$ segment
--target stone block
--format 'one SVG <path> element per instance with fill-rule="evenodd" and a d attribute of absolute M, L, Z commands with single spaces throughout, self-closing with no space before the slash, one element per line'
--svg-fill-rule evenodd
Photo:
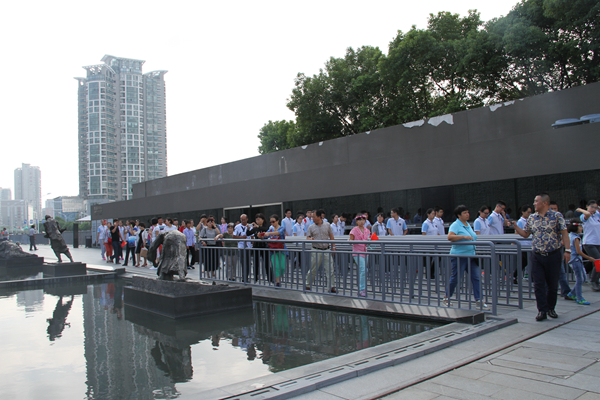
<path fill-rule="evenodd" d="M 2 281 L 27 279 L 35 276 L 42 272 L 42 264 L 38 265 L 30 265 L 10 266 L 8 267 L 4 266 L 0 266 L 0 280 Z"/>
<path fill-rule="evenodd" d="M 16 268 L 24 266 L 42 266 L 44 262 L 44 258 L 33 255 L 29 257 L 8 258 L 4 259 L 0 258 L 0 268 Z"/>
<path fill-rule="evenodd" d="M 44 277 L 56 277 L 67 276 L 86 275 L 86 264 L 79 262 L 75 262 L 73 263 L 57 263 L 47 264 L 43 265 L 43 269 Z"/>
<path fill-rule="evenodd" d="M 227 285 L 207 285 L 196 282 L 190 282 L 168 281 L 134 276 L 131 286 L 124 288 L 125 300 L 126 305 L 161 315 L 170 318 L 176 319 L 216 313 L 244 308 L 252 306 L 252 289 L 234 287 Z"/>

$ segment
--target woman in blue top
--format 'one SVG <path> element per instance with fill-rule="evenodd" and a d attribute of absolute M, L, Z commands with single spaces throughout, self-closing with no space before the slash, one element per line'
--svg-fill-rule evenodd
<path fill-rule="evenodd" d="M 481 274 L 480 268 L 475 258 L 457 257 L 451 257 L 450 260 L 452 268 L 452 273 L 446 293 L 446 297 L 442 300 L 446 306 L 451 306 L 449 298 L 452 296 L 459 280 L 458 269 L 458 262 L 460 259 L 460 279 L 462 282 L 462 277 L 470 264 L 470 275 L 476 307 L 485 310 L 489 310 L 489 308 L 485 303 L 481 301 L 480 278 Z M 468 209 L 463 205 L 459 205 L 454 211 L 457 220 L 449 227 L 448 240 L 452 242 L 463 242 L 476 241 L 477 236 L 471 227 L 468 222 L 470 215 Z M 469 245 L 453 245 L 449 254 L 472 256 L 470 255 L 475 255 L 475 246 Z"/>
<path fill-rule="evenodd" d="M 280 288 L 280 277 L 285 273 L 285 252 L 277 251 L 273 251 L 271 257 L 271 263 L 275 278 L 275 286 Z M 279 216 L 274 214 L 270 218 L 271 227 L 263 235 L 264 238 L 281 239 L 281 240 L 285 239 L 285 228 L 279 225 Z M 285 243 L 269 243 L 269 247 L 272 249 L 285 249 Z"/>

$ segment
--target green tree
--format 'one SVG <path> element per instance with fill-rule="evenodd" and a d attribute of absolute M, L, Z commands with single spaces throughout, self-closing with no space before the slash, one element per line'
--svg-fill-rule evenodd
<path fill-rule="evenodd" d="M 259 152 L 264 153 L 335 138 L 490 104 L 529 96 L 598 81 L 600 76 L 600 0 L 521 0 L 507 16 L 494 19 L 484 24 L 476 10 L 471 10 L 465 17 L 447 12 L 430 15 L 426 30 L 414 27 L 406 33 L 400 31 L 390 44 L 387 57 L 376 47 L 365 46 L 355 50 L 348 48 L 343 58 L 330 58 L 319 73 L 311 77 L 299 73 L 287 106 L 296 114 L 296 122 L 270 121 L 261 130 Z"/>
<path fill-rule="evenodd" d="M 331 58 L 317 75 L 310 77 L 298 73 L 288 106 L 296 115 L 297 129 L 294 140 L 291 144 L 295 146 L 354 134 L 383 126 L 379 110 L 382 104 L 380 78 L 378 68 L 379 60 L 384 56 L 379 48 L 367 46 L 356 49 L 348 48 L 343 58 Z"/>
<path fill-rule="evenodd" d="M 477 72 L 468 56 L 476 40 L 479 28 L 482 24 L 479 15 L 476 11 L 470 11 L 468 16 L 462 18 L 457 14 L 442 12 L 430 16 L 427 29 L 421 30 L 414 27 L 406 34 L 399 32 L 395 39 L 391 42 L 388 56 L 382 60 L 380 67 L 383 81 L 383 89 L 389 105 L 384 118 L 387 126 L 461 110 L 482 105 L 487 95 L 485 89 L 479 86 L 476 78 Z"/>
<path fill-rule="evenodd" d="M 260 145 L 258 149 L 260 154 L 264 154 L 294 147 L 291 143 L 293 142 L 296 125 L 294 121 L 287 121 L 283 120 L 281 121 L 270 121 L 261 128 L 258 136 L 260 140 Z"/>
<path fill-rule="evenodd" d="M 496 43 L 496 49 L 501 49 L 504 68 L 498 91 L 503 99 L 523 97 L 567 88 L 597 81 L 600 77 L 600 57 L 599 50 L 600 30 L 599 26 L 600 16 L 600 0 L 525 0 L 520 3 L 505 17 L 490 21 L 485 28 Z"/>

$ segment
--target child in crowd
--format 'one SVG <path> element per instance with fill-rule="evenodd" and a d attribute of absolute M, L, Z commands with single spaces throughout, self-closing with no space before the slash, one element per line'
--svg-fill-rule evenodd
<path fill-rule="evenodd" d="M 580 241 L 580 236 L 583 231 L 583 226 L 580 224 L 573 223 L 568 225 L 571 252 L 571 258 L 569 262 L 574 272 L 576 278 L 576 282 L 574 288 L 566 297 L 573 300 L 576 300 L 577 304 L 584 305 L 589 305 L 590 303 L 585 300 L 582 295 L 582 287 L 585 277 L 585 270 L 582 258 L 591 261 L 592 263 L 596 260 L 582 252 Z"/>

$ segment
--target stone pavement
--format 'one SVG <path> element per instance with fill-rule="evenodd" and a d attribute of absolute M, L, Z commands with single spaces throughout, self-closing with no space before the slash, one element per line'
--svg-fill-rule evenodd
<path fill-rule="evenodd" d="M 386 400 L 477 399 L 600 399 L 600 338 L 598 334 L 600 323 L 600 311 L 558 327 L 535 337 L 481 359 L 402 390 L 385 397 Z"/>
<path fill-rule="evenodd" d="M 518 323 L 405 363 L 326 387 L 295 398 L 305 400 L 375 399 L 397 400 L 442 399 L 600 399 L 600 317 L 600 292 L 593 292 L 588 285 L 584 285 L 584 296 L 592 305 L 584 306 L 559 298 L 556 308 L 559 318 L 538 322 L 534 321 L 537 313 L 534 301 L 526 302 L 523 310 L 501 308 L 499 317 L 518 318 Z"/>
<path fill-rule="evenodd" d="M 600 311 L 600 292 L 593 292 L 588 285 L 584 285 L 584 296 L 592 305 L 584 306 L 559 298 L 556 308 L 559 318 L 538 322 L 534 321 L 537 312 L 534 301 L 526 301 L 524 310 L 499 306 L 499 318 L 517 318 L 519 323 L 507 327 L 401 364 L 318 389 L 300 396 L 295 399 L 310 400 L 371 399 L 382 398 L 387 400 L 452 399 L 600 399 Z M 85 262 L 89 265 L 115 266 L 102 261 L 99 249 L 70 249 L 75 260 Z M 49 246 L 41 245 L 37 254 L 45 257 L 49 263 L 56 260 Z M 148 276 L 156 276 L 155 271 L 130 266 L 126 272 Z M 190 278 L 199 279 L 198 269 L 190 270 Z"/>

